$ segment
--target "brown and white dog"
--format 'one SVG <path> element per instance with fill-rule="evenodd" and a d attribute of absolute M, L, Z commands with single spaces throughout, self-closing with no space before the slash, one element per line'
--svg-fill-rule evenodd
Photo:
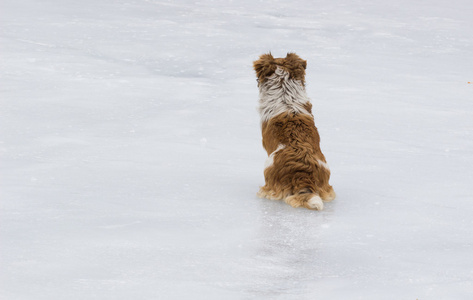
<path fill-rule="evenodd" d="M 305 90 L 305 71 L 307 62 L 294 53 L 288 53 L 285 58 L 275 58 L 270 54 L 263 54 L 254 63 L 259 89 L 259 110 L 261 118 L 263 145 L 268 154 L 264 169 L 265 184 L 258 192 L 258 197 L 276 200 L 282 200 L 294 207 L 304 207 L 309 209 L 322 210 L 324 205 L 322 201 L 332 201 L 335 197 L 335 192 L 329 183 L 330 171 L 325 158 L 320 149 L 320 139 L 311 110 L 312 106 Z"/>

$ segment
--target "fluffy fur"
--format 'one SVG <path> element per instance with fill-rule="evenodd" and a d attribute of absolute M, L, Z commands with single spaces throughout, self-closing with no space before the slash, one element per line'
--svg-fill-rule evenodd
<path fill-rule="evenodd" d="M 332 201 L 335 197 L 335 192 L 329 183 L 330 173 L 326 160 L 320 149 L 320 139 L 312 113 L 312 106 L 305 90 L 305 71 L 307 62 L 294 53 L 290 53 L 284 58 L 275 58 L 270 54 L 261 55 L 254 63 L 260 94 L 259 105 L 263 142 L 263 146 L 268 154 L 264 172 L 265 184 L 258 192 L 259 197 L 277 200 L 282 200 L 294 207 L 304 207 L 310 209 L 323 210 L 323 201 Z"/>

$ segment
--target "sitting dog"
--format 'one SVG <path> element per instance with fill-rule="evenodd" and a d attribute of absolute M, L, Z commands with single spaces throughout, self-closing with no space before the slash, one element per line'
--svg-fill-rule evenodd
<path fill-rule="evenodd" d="M 320 149 L 320 139 L 312 113 L 312 105 L 305 91 L 305 71 L 307 62 L 294 53 L 288 53 L 285 58 L 275 58 L 270 54 L 263 54 L 253 63 L 257 78 L 259 90 L 259 110 L 261 118 L 262 138 L 263 146 L 268 154 L 264 170 L 265 184 L 258 192 L 258 197 L 276 200 L 283 200 L 293 207 L 303 207 L 316 210 L 323 210 L 323 201 L 332 201 L 335 197 L 335 192 L 329 183 L 330 171 L 325 158 Z"/>

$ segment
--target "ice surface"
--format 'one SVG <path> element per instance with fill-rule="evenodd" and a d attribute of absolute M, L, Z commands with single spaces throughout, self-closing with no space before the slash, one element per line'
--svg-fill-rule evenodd
<path fill-rule="evenodd" d="M 0 201 L 0 294 L 2 299 L 473 299 L 473 96 L 473 62 L 473 3 L 469 1 L 228 1 L 104 0 L 64 1 L 2 0 L 0 7 L 0 146 L 1 162 Z M 263 167 L 266 156 L 261 144 L 257 104 L 258 93 L 251 62 L 270 49 L 276 57 L 293 50 L 308 61 L 307 90 L 311 98 L 324 152 L 332 170 L 332 182 L 338 197 L 321 212 L 294 209 L 283 203 L 259 199 L 255 195 L 263 180 Z"/>

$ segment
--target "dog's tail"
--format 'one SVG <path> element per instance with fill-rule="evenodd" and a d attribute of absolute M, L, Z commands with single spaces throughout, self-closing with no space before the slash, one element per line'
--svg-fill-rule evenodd
<path fill-rule="evenodd" d="M 321 198 L 318 194 L 305 190 L 303 190 L 293 195 L 288 196 L 284 200 L 285 202 L 293 207 L 304 207 L 308 209 L 317 210 L 323 210 L 324 206 L 323 202 Z"/>

